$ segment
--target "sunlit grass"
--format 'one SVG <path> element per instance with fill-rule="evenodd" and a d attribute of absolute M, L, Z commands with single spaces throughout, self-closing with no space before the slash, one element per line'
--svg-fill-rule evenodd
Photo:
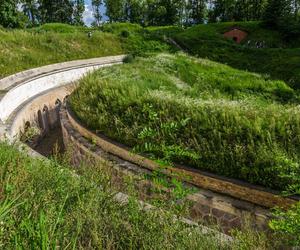
<path fill-rule="evenodd" d="M 138 58 L 133 63 L 100 70 L 84 78 L 71 98 L 71 104 L 78 117 L 92 129 L 103 133 L 108 136 L 133 148 L 139 152 L 145 153 L 150 157 L 159 158 L 170 163 L 184 164 L 198 169 L 212 172 L 229 177 L 237 178 L 251 183 L 282 190 L 292 181 L 281 176 L 283 172 L 299 171 L 298 165 L 300 142 L 300 120 L 297 93 L 281 81 L 273 81 L 264 76 L 240 71 L 208 60 L 192 58 L 183 54 L 160 54 L 147 58 Z"/>

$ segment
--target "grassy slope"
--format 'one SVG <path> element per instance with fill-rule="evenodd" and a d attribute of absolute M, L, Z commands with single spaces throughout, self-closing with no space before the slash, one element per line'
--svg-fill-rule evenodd
<path fill-rule="evenodd" d="M 183 55 L 162 54 L 144 59 L 140 58 L 134 63 L 101 70 L 83 79 L 79 88 L 72 96 L 71 101 L 73 108 L 79 117 L 91 128 L 101 132 L 138 150 L 165 161 L 185 164 L 199 169 L 211 171 L 219 174 L 278 189 L 284 189 L 290 180 L 279 177 L 282 170 L 291 171 L 292 166 L 296 166 L 294 171 L 299 171 L 297 163 L 299 156 L 300 142 L 299 137 L 300 131 L 298 109 L 293 102 L 298 102 L 296 93 L 281 81 L 272 81 L 262 76 L 241 71 L 207 60 L 197 59 Z"/>
<path fill-rule="evenodd" d="M 7 145 L 0 144 L 0 236 L 0 248 L 44 248 L 57 246 L 69 248 L 77 247 L 88 248 L 149 248 L 153 249 L 162 247 L 198 249 L 205 248 L 213 249 L 217 247 L 214 241 L 208 237 L 196 236 L 189 234 L 187 239 L 182 226 L 177 224 L 167 216 L 163 217 L 155 215 L 148 216 L 140 212 L 133 201 L 130 206 L 118 206 L 111 199 L 114 190 L 100 192 L 89 180 L 93 179 L 102 185 L 106 185 L 107 176 L 103 176 L 102 170 L 95 175 L 94 170 L 90 172 L 85 168 L 80 172 L 85 176 L 77 178 L 67 170 L 54 163 L 46 163 L 28 158 Z M 58 25 L 47 25 L 41 28 L 24 31 L 8 31 L 0 28 L 0 78 L 22 70 L 47 64 L 70 60 L 117 54 L 128 52 L 140 53 L 143 48 L 149 44 L 150 51 L 158 51 L 167 50 L 171 48 L 160 41 L 162 35 L 166 33 L 170 35 L 179 31 L 172 27 L 165 29 L 149 28 L 145 33 L 143 39 L 136 34 L 128 38 L 122 37 L 121 33 L 111 32 L 114 34 L 96 32 L 91 40 L 86 37 L 87 29 L 62 26 Z M 238 246 L 234 249 L 249 248 L 249 244 L 257 247 L 257 242 L 262 243 L 262 249 L 266 248 L 263 241 L 254 237 L 251 242 L 242 235 L 241 242 L 242 246 Z M 155 31 L 157 37 L 150 35 L 149 31 Z"/>
<path fill-rule="evenodd" d="M 199 25 L 173 35 L 173 38 L 182 46 L 188 50 L 191 54 L 210 59 L 219 62 L 224 63 L 236 68 L 264 74 L 268 74 L 275 79 L 280 79 L 284 80 L 291 86 L 295 88 L 300 88 L 300 72 L 299 68 L 300 60 L 300 50 L 299 41 L 286 42 L 278 32 L 262 28 L 259 23 L 252 22 L 248 23 L 226 23 L 203 25 Z M 223 38 L 222 33 L 232 26 L 239 26 L 250 33 L 248 39 L 254 41 L 266 41 L 267 48 L 259 49 L 248 47 L 244 44 L 240 45 L 236 45 L 233 41 Z"/>
<path fill-rule="evenodd" d="M 19 71 L 53 63 L 67 61 L 76 59 L 80 59 L 98 57 L 110 55 L 115 55 L 124 53 L 119 40 L 115 35 L 96 31 L 91 39 L 88 39 L 87 32 L 83 30 L 73 29 L 72 31 L 64 29 L 63 32 L 56 32 L 59 30 L 56 26 L 53 32 L 47 25 L 45 30 L 41 28 L 32 30 L 11 30 L 13 31 L 0 30 L 0 78 Z"/>
<path fill-rule="evenodd" d="M 73 60 L 129 53 L 142 55 L 147 52 L 155 52 L 168 51 L 172 48 L 162 41 L 158 36 L 152 35 L 152 33 L 143 29 L 139 25 L 123 24 L 105 25 L 101 31 L 82 27 L 77 27 L 61 24 L 47 24 L 37 28 L 25 30 L 10 30 L 0 29 L 0 78 L 23 70 L 54 63 Z M 93 31 L 92 38 L 88 38 L 88 31 Z M 124 30 L 129 31 L 128 35 L 121 34 Z"/>
<path fill-rule="evenodd" d="M 166 249 L 222 249 L 212 235 L 203 236 L 199 231 L 187 229 L 187 225 L 182 224 L 174 220 L 172 208 L 164 213 L 140 211 L 134 195 L 128 204 L 118 204 L 113 198 L 116 192 L 109 176 L 105 172 L 100 165 L 95 165 L 92 169 L 84 165 L 76 169 L 82 176 L 77 176 L 67 168 L 59 166 L 55 161 L 45 162 L 27 157 L 10 146 L 0 143 L 0 249 L 7 249 L 142 249 L 161 249 L 162 245 Z M 127 190 L 135 190 L 129 185 Z"/>

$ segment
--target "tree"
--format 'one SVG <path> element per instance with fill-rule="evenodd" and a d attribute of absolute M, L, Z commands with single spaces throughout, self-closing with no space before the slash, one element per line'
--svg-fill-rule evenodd
<path fill-rule="evenodd" d="M 127 0 L 104 0 L 106 5 L 106 14 L 109 18 L 109 21 L 112 22 L 122 22 L 126 21 L 125 9 L 126 1 Z"/>
<path fill-rule="evenodd" d="M 147 6 L 146 1 L 140 0 L 127 0 L 126 3 L 125 7 L 126 19 L 127 20 L 133 23 L 138 23 L 142 25 L 146 25 L 144 24 L 147 23 L 147 16 L 146 14 L 147 10 Z"/>
<path fill-rule="evenodd" d="M 36 0 L 23 0 L 21 1 L 23 12 L 28 18 L 33 26 L 39 23 L 39 18 L 38 1 Z"/>
<path fill-rule="evenodd" d="M 250 0 L 250 8 L 251 16 L 249 20 L 261 20 L 263 16 L 264 12 L 267 2 L 267 0 Z"/>
<path fill-rule="evenodd" d="M 94 21 L 95 26 L 100 26 L 102 18 L 101 12 L 101 8 L 103 4 L 102 0 L 92 0 L 93 15 L 95 19 L 95 23 Z"/>
<path fill-rule="evenodd" d="M 213 2 L 212 0 L 213 9 L 210 16 L 210 20 L 211 22 L 222 21 L 222 22 L 229 21 L 233 21 L 234 19 L 236 5 L 236 1 L 234 0 L 214 0 Z"/>
<path fill-rule="evenodd" d="M 73 8 L 74 4 L 72 1 L 68 0 L 39 0 L 39 10 L 41 14 L 41 22 L 44 23 L 51 23 L 56 22 L 72 24 L 73 22 Z"/>
<path fill-rule="evenodd" d="M 73 21 L 72 23 L 76 25 L 82 25 L 84 24 L 83 19 L 83 12 L 85 11 L 85 7 L 84 0 L 75 0 L 73 3 Z"/>
<path fill-rule="evenodd" d="M 266 8 L 264 16 L 264 20 L 267 25 L 271 27 L 277 27 L 279 26 L 281 21 L 287 18 L 290 18 L 290 14 L 292 13 L 292 9 L 291 0 L 269 0 L 267 5 Z"/>
<path fill-rule="evenodd" d="M 206 10 L 207 0 L 189 0 L 188 3 L 187 7 L 187 11 L 189 12 L 188 16 L 192 21 L 192 23 L 197 24 L 203 23 L 204 22 L 205 14 Z"/>
<path fill-rule="evenodd" d="M 17 0 L 7 0 L 3 1 L 0 1 L 0 25 L 2 25 L 4 27 L 9 27 L 11 28 L 20 27 L 24 26 L 27 21 L 28 23 L 28 21 L 24 15 L 19 11 L 18 12 L 17 5 L 18 4 Z"/>
<path fill-rule="evenodd" d="M 160 19 L 161 26 L 162 25 L 172 25 L 180 23 L 180 11 L 185 1 L 179 0 L 161 0 L 160 2 L 159 0 L 159 5 L 163 7 L 165 10 L 164 16 L 163 14 Z"/>
<path fill-rule="evenodd" d="M 295 18 L 299 18 L 300 6 L 300 0 L 292 0 L 292 9 L 294 13 Z"/>

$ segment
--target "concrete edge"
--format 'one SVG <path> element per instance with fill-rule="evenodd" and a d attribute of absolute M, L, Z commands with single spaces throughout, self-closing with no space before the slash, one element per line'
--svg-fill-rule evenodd
<path fill-rule="evenodd" d="M 79 60 L 74 60 L 74 61 L 52 64 L 27 70 L 8 76 L 4 78 L 0 79 L 0 90 L 4 90 L 8 91 L 13 87 L 23 82 L 27 82 L 28 80 L 32 80 L 42 75 L 49 73 L 64 71 L 68 69 L 73 69 L 80 68 L 86 66 L 92 66 L 111 62 L 109 63 L 117 62 L 123 59 L 126 55 L 118 55 L 116 56 L 112 56 L 96 58 Z"/>

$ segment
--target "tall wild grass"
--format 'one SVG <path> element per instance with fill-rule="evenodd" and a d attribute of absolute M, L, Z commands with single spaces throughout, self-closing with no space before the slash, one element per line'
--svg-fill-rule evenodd
<path fill-rule="evenodd" d="M 172 163 L 182 164 L 199 169 L 261 185 L 279 190 L 283 190 L 293 182 L 287 175 L 292 172 L 299 172 L 300 126 L 299 108 L 296 104 L 298 100 L 297 93 L 281 81 L 273 81 L 264 76 L 241 71 L 203 59 L 197 59 L 181 54 L 174 55 L 166 54 L 162 54 L 146 58 L 138 58 L 133 63 L 100 70 L 84 78 L 70 100 L 72 106 L 78 117 L 92 129 L 102 133 L 133 148 L 138 152 L 146 154 L 150 157 Z"/>

